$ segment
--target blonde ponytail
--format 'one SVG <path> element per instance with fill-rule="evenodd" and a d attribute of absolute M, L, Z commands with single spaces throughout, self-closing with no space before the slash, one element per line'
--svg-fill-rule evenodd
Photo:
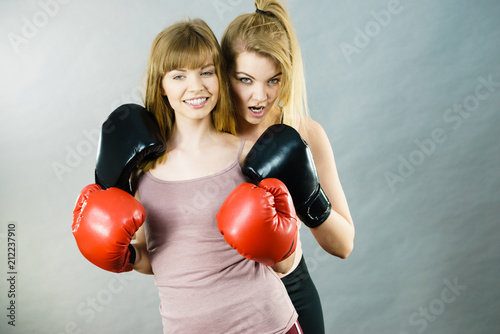
<path fill-rule="evenodd" d="M 243 14 L 234 19 L 225 30 L 221 43 L 222 51 L 228 67 L 229 71 L 233 72 L 237 56 L 244 51 L 250 51 L 270 58 L 281 66 L 283 75 L 277 102 L 283 109 L 284 123 L 297 128 L 304 119 L 309 116 L 304 72 L 299 43 L 290 17 L 282 3 L 276 0 L 255 0 L 256 13 Z"/>

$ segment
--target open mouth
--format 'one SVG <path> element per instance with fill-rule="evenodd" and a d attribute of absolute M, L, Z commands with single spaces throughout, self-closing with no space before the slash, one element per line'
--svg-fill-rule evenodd
<path fill-rule="evenodd" d="M 265 107 L 261 106 L 252 106 L 248 108 L 253 116 L 256 117 L 261 117 L 263 116 L 265 111 Z"/>

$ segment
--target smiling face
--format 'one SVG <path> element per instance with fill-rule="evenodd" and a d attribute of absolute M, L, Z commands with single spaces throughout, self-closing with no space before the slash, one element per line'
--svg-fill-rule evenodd
<path fill-rule="evenodd" d="M 236 59 L 234 71 L 231 75 L 231 85 L 236 98 L 236 106 L 239 119 L 251 124 L 259 124 L 264 120 L 271 110 L 278 96 L 282 74 L 280 66 L 269 58 L 256 54 L 258 53 L 245 51 L 239 54 Z"/>
<path fill-rule="evenodd" d="M 167 98 L 176 116 L 176 120 L 180 117 L 195 119 L 201 119 L 209 115 L 216 106 L 219 94 L 219 82 L 215 70 L 215 66 L 210 62 L 200 68 L 192 69 L 181 68 L 167 72 L 162 81 L 163 93 Z"/>

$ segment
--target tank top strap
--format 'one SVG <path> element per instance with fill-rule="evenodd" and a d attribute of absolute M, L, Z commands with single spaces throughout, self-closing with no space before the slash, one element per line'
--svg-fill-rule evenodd
<path fill-rule="evenodd" d="M 239 161 L 241 154 L 243 150 L 244 144 L 246 140 L 244 139 L 242 139 L 241 142 L 237 155 L 237 157 L 236 161 Z"/>

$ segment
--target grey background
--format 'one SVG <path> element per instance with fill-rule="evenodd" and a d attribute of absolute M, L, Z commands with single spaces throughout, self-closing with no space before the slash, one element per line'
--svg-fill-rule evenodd
<path fill-rule="evenodd" d="M 500 333 L 499 245 L 500 185 L 499 171 L 500 41 L 500 3 L 496 1 L 408 1 L 290 1 L 288 6 L 302 46 L 312 117 L 324 126 L 332 143 L 340 175 L 356 227 L 355 249 L 347 261 L 333 258 L 322 251 L 304 227 L 303 232 L 304 253 L 312 275 L 321 294 L 328 333 Z M 95 268 L 80 255 L 71 232 L 72 210 L 78 192 L 93 179 L 98 130 L 103 120 L 118 105 L 129 102 L 139 103 L 143 75 L 151 42 L 157 33 L 168 25 L 187 16 L 204 18 L 220 39 L 223 29 L 237 14 L 254 11 L 252 0 L 180 1 L 111 1 L 1 0 L 0 5 L 1 179 L 0 242 L 0 333 L 161 333 L 157 293 L 152 277 L 134 273 L 117 275 Z M 7 224 L 16 223 L 17 256 L 16 327 L 8 326 Z"/>

